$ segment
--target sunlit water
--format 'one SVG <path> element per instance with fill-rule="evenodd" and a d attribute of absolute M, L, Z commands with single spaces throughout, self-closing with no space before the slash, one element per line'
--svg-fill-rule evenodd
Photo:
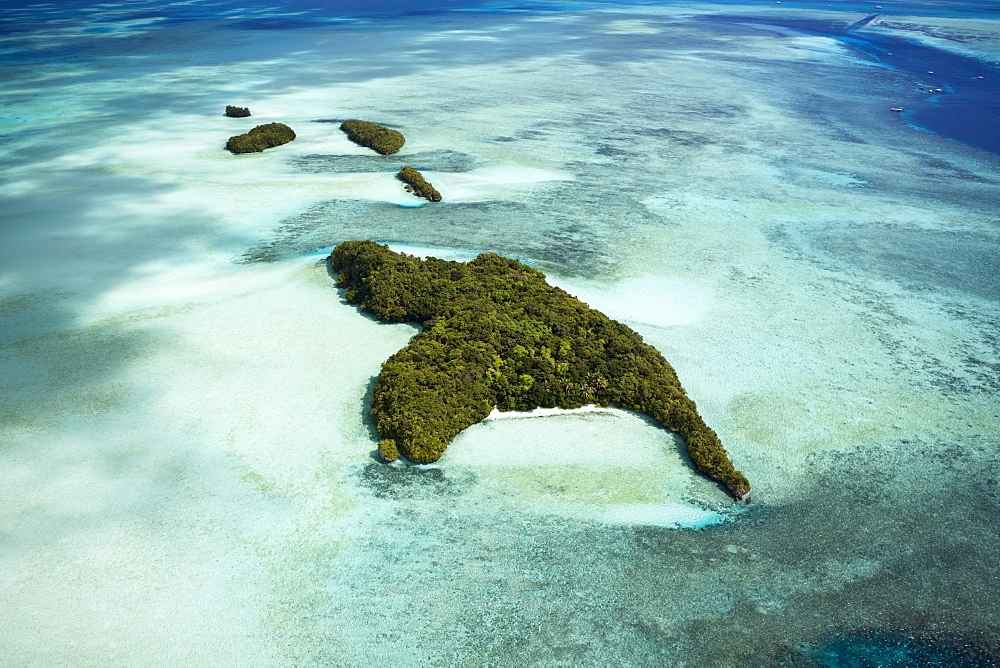
<path fill-rule="evenodd" d="M 249 4 L 193 1 L 173 3 L 6 3 L 0 11 L 0 226 L 0 647 L 11 664 L 467 664 L 908 665 L 928 661 L 991 665 L 999 651 L 997 607 L 1000 281 L 997 98 L 1000 27 L 988 4 L 735 3 L 441 2 Z M 414 254 L 463 259 L 492 250 L 538 266 L 558 285 L 632 327 L 663 352 L 754 488 L 754 504 L 736 506 L 720 488 L 693 472 L 680 441 L 637 415 L 619 411 L 488 420 L 465 431 L 434 466 L 381 465 L 365 406 L 380 364 L 417 330 L 373 321 L 342 300 L 321 257 L 341 241 L 370 238 Z M 336 125 L 350 116 L 393 125 L 408 137 L 401 154 L 382 158 L 347 141 Z M 271 120 L 288 123 L 299 138 L 261 155 L 233 156 L 221 149 L 227 137 Z M 404 192 L 392 174 L 404 163 L 421 169 L 446 200 L 430 206 Z M 251 119 L 224 118 L 227 103 L 251 107 Z"/>

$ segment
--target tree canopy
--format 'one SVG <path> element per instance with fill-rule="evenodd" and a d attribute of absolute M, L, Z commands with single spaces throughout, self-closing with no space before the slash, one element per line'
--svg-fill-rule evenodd
<path fill-rule="evenodd" d="M 706 425 L 682 387 L 672 366 L 635 331 L 591 308 L 559 288 L 548 285 L 542 273 L 515 260 L 485 253 L 468 263 L 418 258 L 397 253 L 371 241 L 347 241 L 334 249 L 329 259 L 347 299 L 384 322 L 418 322 L 424 329 L 384 363 L 374 389 L 371 412 L 382 441 L 379 451 L 391 455 L 397 450 L 414 462 L 435 462 L 459 432 L 486 417 L 495 406 L 504 411 L 543 407 L 578 408 L 586 404 L 609 405 L 644 413 L 684 437 L 691 460 L 706 475 L 725 484 L 734 496 L 741 499 L 751 487 L 746 477 L 734 467 L 715 432 Z"/>
<path fill-rule="evenodd" d="M 230 137 L 225 147 L 233 153 L 243 153 L 260 152 L 268 148 L 282 145 L 295 139 L 296 135 L 287 125 L 280 123 L 271 123 L 257 126 L 247 133 Z"/>
<path fill-rule="evenodd" d="M 352 119 L 341 122 L 340 129 L 345 132 L 350 140 L 360 145 L 371 148 L 381 154 L 386 155 L 394 153 L 400 150 L 405 142 L 403 135 L 397 131 L 374 123 Z"/>
<path fill-rule="evenodd" d="M 397 175 L 398 178 L 408 184 L 407 190 L 418 196 L 423 197 L 432 202 L 437 202 L 442 200 L 441 195 L 430 183 L 426 181 L 421 173 L 413 167 L 403 166 Z"/>
<path fill-rule="evenodd" d="M 249 109 L 250 108 L 227 105 L 225 109 L 225 115 L 229 117 L 247 117 L 251 116 Z"/>

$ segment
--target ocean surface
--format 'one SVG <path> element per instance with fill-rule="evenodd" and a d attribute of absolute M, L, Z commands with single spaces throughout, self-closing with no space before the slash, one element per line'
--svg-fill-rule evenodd
<path fill-rule="evenodd" d="M 0 9 L 0 654 L 7 665 L 390 665 L 987 666 L 1000 664 L 1000 20 L 996 2 L 546 2 L 542 0 L 58 2 L 6 1 Z M 461 260 L 494 251 L 537 266 L 556 284 L 638 331 L 672 363 L 689 395 L 754 485 L 752 505 L 739 504 L 692 468 L 677 437 L 625 411 L 500 416 L 465 430 L 434 465 L 381 464 L 366 405 L 381 362 L 408 342 L 416 327 L 375 322 L 344 301 L 323 259 L 330 248 L 349 239 L 374 239 L 409 253 Z M 349 142 L 337 125 L 349 117 L 385 123 L 407 136 L 401 153 L 382 157 Z M 231 156 L 225 139 L 267 121 L 290 124 L 298 139 L 260 154 Z M 432 206 L 405 193 L 393 175 L 403 163 L 419 168 L 445 198 Z M 250 107 L 252 118 L 225 118 L 228 104 Z"/>

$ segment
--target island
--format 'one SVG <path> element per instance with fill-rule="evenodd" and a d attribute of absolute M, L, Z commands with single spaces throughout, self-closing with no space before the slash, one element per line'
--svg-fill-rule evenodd
<path fill-rule="evenodd" d="M 230 117 L 239 118 L 252 116 L 249 110 L 247 107 L 240 107 L 229 105 L 227 105 L 225 109 L 225 116 Z"/>
<path fill-rule="evenodd" d="M 281 123 L 268 123 L 254 128 L 247 133 L 230 137 L 226 144 L 226 148 L 234 153 L 245 153 L 260 152 L 266 149 L 282 145 L 293 140 L 297 137 L 290 127 Z"/>
<path fill-rule="evenodd" d="M 724 484 L 738 500 L 751 489 L 747 478 L 735 468 L 715 432 L 705 424 L 670 364 L 636 332 L 546 282 L 543 272 L 496 254 L 482 254 L 468 263 L 404 255 L 371 241 L 349 241 L 335 247 L 327 260 L 346 299 L 385 323 L 416 322 L 423 330 L 384 363 L 373 390 L 371 414 L 380 437 L 379 450 L 387 461 L 401 454 L 417 464 L 437 461 L 460 431 L 484 419 L 495 407 L 502 411 L 523 411 L 541 407 L 578 408 L 588 404 L 617 407 L 642 413 L 683 437 L 691 460 L 704 474 Z"/>
<path fill-rule="evenodd" d="M 423 177 L 419 171 L 412 167 L 403 166 L 396 177 L 405 182 L 407 191 L 419 196 L 427 199 L 432 202 L 439 202 L 442 198 L 439 192 L 428 182 Z"/>
<path fill-rule="evenodd" d="M 370 148 L 383 155 L 391 154 L 400 150 L 406 141 L 400 132 L 374 123 L 353 119 L 343 121 L 340 126 L 341 130 L 346 133 L 349 139 L 357 144 Z"/>

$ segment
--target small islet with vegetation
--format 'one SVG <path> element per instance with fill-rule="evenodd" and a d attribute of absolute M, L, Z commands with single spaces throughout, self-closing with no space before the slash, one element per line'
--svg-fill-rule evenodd
<path fill-rule="evenodd" d="M 407 166 L 403 166 L 396 177 L 405 182 L 407 191 L 419 196 L 427 199 L 432 202 L 438 202 L 442 199 L 441 195 L 430 183 L 426 181 L 421 173 L 413 167 Z"/>
<path fill-rule="evenodd" d="M 257 126 L 248 132 L 243 134 L 230 137 L 226 144 L 226 148 L 234 153 L 252 153 L 261 151 L 288 143 L 296 138 L 294 131 L 287 125 L 280 123 L 270 123 Z"/>
<path fill-rule="evenodd" d="M 723 483 L 736 498 L 742 498 L 751 487 L 745 475 L 736 470 L 715 432 L 706 425 L 669 364 L 655 348 L 645 343 L 638 333 L 547 283 L 543 273 L 512 259 L 486 253 L 467 263 L 407 256 L 371 241 L 349 241 L 336 246 L 328 259 L 347 300 L 386 323 L 417 322 L 424 329 L 384 363 L 373 392 L 371 414 L 382 440 L 378 448 L 387 461 L 401 454 L 417 463 L 433 462 L 442 456 L 451 441 L 464 429 L 482 420 L 496 407 L 503 411 L 553 407 L 573 409 L 589 404 L 618 407 L 643 413 L 684 438 L 691 461 L 707 476 Z"/>
<path fill-rule="evenodd" d="M 375 123 L 354 119 L 350 119 L 342 122 L 340 126 L 341 130 L 346 133 L 349 139 L 357 144 L 370 148 L 383 155 L 388 155 L 399 151 L 405 143 L 405 139 L 401 132 Z"/>

